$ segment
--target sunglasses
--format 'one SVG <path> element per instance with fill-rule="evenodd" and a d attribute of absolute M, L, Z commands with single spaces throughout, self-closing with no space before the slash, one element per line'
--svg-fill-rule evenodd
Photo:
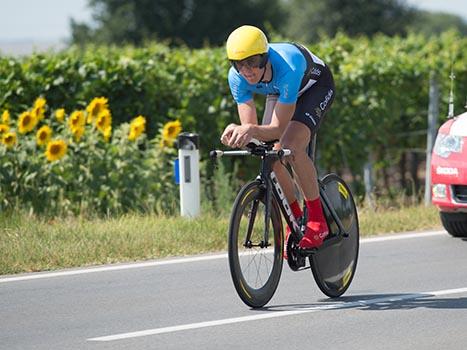
<path fill-rule="evenodd" d="M 255 55 L 250 57 L 249 57 L 242 60 L 232 60 L 230 61 L 234 68 L 238 71 L 239 71 L 244 68 L 247 68 L 251 69 L 256 68 L 263 68 L 267 60 L 267 55 Z"/>

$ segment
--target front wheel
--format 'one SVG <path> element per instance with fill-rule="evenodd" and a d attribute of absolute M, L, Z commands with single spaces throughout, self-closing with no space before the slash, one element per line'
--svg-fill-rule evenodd
<path fill-rule="evenodd" d="M 440 212 L 440 215 L 443 226 L 449 234 L 455 237 L 467 237 L 467 213 L 463 212 L 456 213 L 456 212 L 452 213 L 446 212 Z"/>
<path fill-rule="evenodd" d="M 230 220 L 228 250 L 229 262 L 232 279 L 237 292 L 244 303 L 251 307 L 256 308 L 264 306 L 272 297 L 278 285 L 282 269 L 282 224 L 278 206 L 273 198 L 271 202 L 271 213 L 269 221 L 269 235 L 268 242 L 269 246 L 265 246 L 265 191 L 259 181 L 253 181 L 244 186 L 236 197 Z"/>
<path fill-rule="evenodd" d="M 329 174 L 321 181 L 325 191 L 344 228 L 348 236 L 332 241 L 333 237 L 337 235 L 339 230 L 335 222 L 327 210 L 325 212 L 330 232 L 328 238 L 331 244 L 322 247 L 314 254 L 310 256 L 310 264 L 315 281 L 322 292 L 329 297 L 339 297 L 348 289 L 355 273 L 357 263 L 359 248 L 359 227 L 356 207 L 350 190 L 344 181 L 335 174 Z"/>

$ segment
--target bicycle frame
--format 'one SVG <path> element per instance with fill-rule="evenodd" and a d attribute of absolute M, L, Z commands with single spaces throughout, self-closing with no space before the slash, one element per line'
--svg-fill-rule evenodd
<path fill-rule="evenodd" d="M 257 178 L 260 182 L 262 190 L 257 199 L 255 199 L 251 211 L 244 246 L 252 248 L 253 245 L 250 239 L 259 204 L 260 198 L 264 196 L 265 204 L 265 222 L 264 239 L 257 246 L 264 248 L 270 247 L 269 240 L 269 224 L 271 215 L 272 201 L 272 196 L 274 197 L 287 224 L 298 237 L 299 241 L 303 236 L 303 231 L 293 214 L 288 202 L 276 176 L 272 168 L 272 164 L 283 157 L 291 154 L 291 151 L 287 149 L 278 150 L 272 150 L 272 143 L 258 146 L 249 150 L 227 151 L 216 150 L 211 152 L 211 158 L 215 159 L 222 156 L 238 156 L 253 155 L 261 157 L 261 162 L 260 173 Z M 318 181 L 319 187 L 319 193 L 325 208 L 329 211 L 339 230 L 337 234 L 327 239 L 319 249 L 334 243 L 338 240 L 349 235 L 344 229 L 341 221 L 333 207 L 320 181 Z M 309 152 L 310 158 L 314 159 L 314 146 L 316 141 L 315 136 L 310 143 Z"/>
<path fill-rule="evenodd" d="M 262 157 L 262 161 L 260 173 L 257 178 L 264 187 L 265 195 L 265 222 L 264 243 L 266 247 L 269 246 L 269 224 L 271 212 L 271 194 L 273 195 L 288 225 L 293 228 L 293 230 L 297 235 L 301 233 L 300 227 L 295 218 L 283 191 L 275 174 L 272 170 L 272 166 L 273 162 L 283 157 L 278 153 L 277 155 L 273 154 Z M 248 240 L 251 234 L 251 229 L 255 218 L 256 210 L 251 214 L 247 234 Z M 258 198 L 254 203 L 254 208 L 257 207 Z M 290 150 L 281 150 L 285 153 L 289 154 Z"/>
<path fill-rule="evenodd" d="M 255 308 L 262 307 L 270 301 L 278 286 L 285 257 L 292 272 L 310 269 L 319 289 L 326 295 L 333 298 L 341 296 L 348 288 L 354 276 L 359 248 L 359 235 L 358 216 L 351 192 L 344 180 L 335 174 L 328 174 L 318 181 L 320 198 L 330 232 L 320 247 L 311 249 L 301 249 L 299 243 L 305 230 L 304 224 L 313 213 L 306 213 L 306 206 L 301 220 L 295 218 L 273 168 L 277 170 L 275 162 L 280 161 L 291 172 L 292 178 L 296 178 L 293 170 L 284 162 L 283 157 L 293 154 L 289 149 L 273 150 L 275 141 L 261 143 L 256 140 L 247 145 L 247 150 L 225 151 L 212 151 L 210 156 L 214 159 L 223 155 L 253 155 L 261 157 L 260 172 L 256 179 L 242 186 L 234 202 L 230 219 L 228 235 L 228 249 L 229 265 L 233 283 L 239 296 L 246 305 Z M 292 231 L 285 245 L 282 216 Z"/>

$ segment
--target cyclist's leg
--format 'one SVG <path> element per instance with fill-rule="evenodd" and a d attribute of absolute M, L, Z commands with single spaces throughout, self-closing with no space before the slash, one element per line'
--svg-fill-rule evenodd
<path fill-rule="evenodd" d="M 305 234 L 299 244 L 301 248 L 312 248 L 320 246 L 328 233 L 328 228 L 319 197 L 319 192 L 317 178 L 317 173 L 314 165 L 307 153 L 307 148 L 311 133 L 307 126 L 297 121 L 292 120 L 284 133 L 282 140 L 284 147 L 291 149 L 293 154 L 290 157 L 290 161 L 296 174 L 305 199 L 305 203 L 307 208 L 307 220 Z"/>
<path fill-rule="evenodd" d="M 296 196 L 294 183 L 288 171 L 281 162 L 277 161 L 273 164 L 273 170 L 279 182 L 294 216 L 298 221 L 303 215 L 301 206 L 298 202 Z M 273 111 L 278 99 L 278 95 L 267 95 L 265 105 L 265 109 L 262 120 L 262 124 L 266 125 L 271 123 Z M 291 228 L 287 226 L 286 228 L 286 232 L 284 248 L 284 259 L 287 259 L 287 254 L 286 247 L 288 238 L 291 232 Z M 275 149 L 280 149 L 281 145 L 279 143 L 275 145 Z"/>
<path fill-rule="evenodd" d="M 292 165 L 297 176 L 304 195 L 309 215 L 305 235 L 299 245 L 303 248 L 312 248 L 321 245 L 324 238 L 328 234 L 328 229 L 319 198 L 319 193 L 316 170 L 312 161 L 309 157 L 306 151 L 311 136 L 316 133 L 320 125 L 325 114 L 328 110 L 333 101 L 335 93 L 334 86 L 331 73 L 327 70 L 326 75 L 323 80 L 313 86 L 302 95 L 297 102 L 297 107 L 293 117 L 281 139 L 282 145 L 287 148 L 292 149 L 293 153 L 291 160 Z"/>
<path fill-rule="evenodd" d="M 273 170 L 276 175 L 278 179 L 282 189 L 296 219 L 299 219 L 303 214 L 300 206 L 297 201 L 294 184 L 289 172 L 283 165 L 281 162 L 278 161 L 273 164 Z M 271 122 L 273 111 L 278 99 L 278 95 L 267 95 L 266 100 L 265 106 L 265 110 L 263 115 L 262 124 L 265 125 L 269 124 Z M 276 144 L 274 149 L 280 149 L 282 145 Z"/>
<path fill-rule="evenodd" d="M 297 176 L 297 181 L 303 193 L 305 200 L 308 200 L 317 198 L 319 194 L 317 182 L 317 175 L 316 170 L 312 161 L 307 154 L 307 149 L 311 135 L 311 132 L 307 126 L 297 121 L 292 120 L 287 127 L 281 139 L 282 146 L 292 150 L 292 155 L 288 159 L 292 166 Z"/>

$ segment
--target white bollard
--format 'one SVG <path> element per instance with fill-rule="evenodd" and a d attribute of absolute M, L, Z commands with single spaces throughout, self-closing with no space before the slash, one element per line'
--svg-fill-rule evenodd
<path fill-rule="evenodd" d="M 181 216 L 192 217 L 197 217 L 200 213 L 200 187 L 199 164 L 199 138 L 197 134 L 184 132 L 178 135 L 178 147 L 180 190 L 180 200 Z"/>

